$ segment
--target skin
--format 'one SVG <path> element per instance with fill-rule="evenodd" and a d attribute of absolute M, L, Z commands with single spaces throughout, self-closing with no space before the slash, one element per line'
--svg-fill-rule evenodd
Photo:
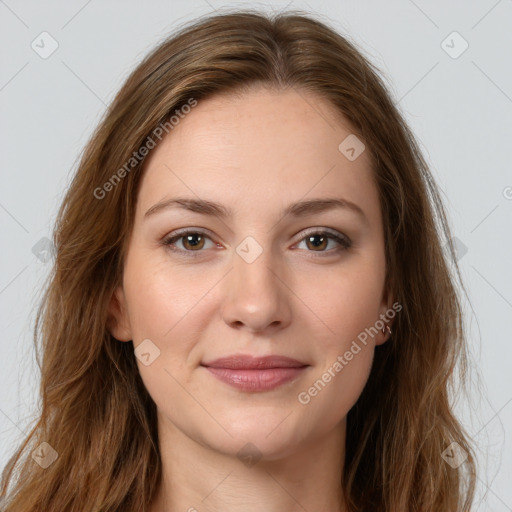
<path fill-rule="evenodd" d="M 138 195 L 135 219 L 127 253 L 122 283 L 115 291 L 109 308 L 111 333 L 122 342 L 132 341 L 135 347 L 148 338 L 161 352 L 148 366 L 136 359 L 142 379 L 157 408 L 163 479 L 150 511 L 291 512 L 309 510 L 328 512 L 345 511 L 340 485 L 345 449 L 346 415 L 362 392 L 371 368 L 375 346 L 385 342 L 388 336 L 379 331 L 305 406 L 297 399 L 300 392 L 307 391 L 367 327 L 372 326 L 394 303 L 385 289 L 385 257 L 382 218 L 368 150 L 351 162 L 337 148 L 354 129 L 324 100 L 308 91 L 272 91 L 259 87 L 238 96 L 226 93 L 201 101 L 149 155 Z M 296 379 L 268 392 L 239 391 L 214 377 L 200 363 L 236 353 L 289 356 L 309 365 Z M 171 207 L 144 218 L 145 212 L 159 201 L 177 196 L 218 202 L 233 210 L 233 216 L 224 219 Z M 295 217 L 281 213 L 291 203 L 302 200 L 337 197 L 353 202 L 363 210 L 364 217 L 342 208 Z M 174 242 L 175 252 L 161 241 L 180 228 L 203 228 L 206 238 L 195 235 L 196 248 L 183 237 Z M 249 264 L 235 250 L 250 235 L 264 251 Z M 350 238 L 352 246 L 346 250 L 333 239 L 308 238 L 326 227 Z M 260 460 L 245 465 L 236 454 L 249 442 Z"/>

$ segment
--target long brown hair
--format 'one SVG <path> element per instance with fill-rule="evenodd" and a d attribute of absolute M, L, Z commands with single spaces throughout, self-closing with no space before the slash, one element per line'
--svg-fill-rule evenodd
<path fill-rule="evenodd" d="M 394 324 L 392 337 L 376 350 L 372 371 L 365 389 L 348 416 L 346 457 L 342 483 L 349 510 L 379 512 L 470 511 L 476 475 L 474 453 L 466 434 L 453 413 L 450 393 L 456 367 L 461 380 L 468 366 L 461 304 L 454 284 L 460 278 L 446 215 L 437 189 L 419 147 L 390 96 L 377 69 L 344 37 L 311 15 L 295 11 L 272 16 L 249 10 L 208 16 L 184 27 L 152 51 L 126 80 L 83 152 L 78 168 L 59 211 L 54 229 L 55 262 L 37 314 L 34 336 L 41 373 L 41 411 L 34 428 L 12 456 L 2 475 L 3 508 L 5 512 L 74 511 L 146 511 L 161 478 L 155 405 L 141 381 L 131 343 L 118 343 L 109 332 L 107 308 L 115 287 L 120 283 L 126 246 L 133 224 L 135 206 L 144 160 L 126 165 L 159 125 L 190 101 L 225 92 L 242 92 L 253 85 L 311 91 L 324 98 L 348 120 L 370 153 L 385 226 L 387 283 L 403 307 Z M 454 441 L 468 457 L 457 469 L 446 463 L 441 454 Z M 53 454 L 52 448 L 58 456 L 46 469 L 31 456 Z"/>

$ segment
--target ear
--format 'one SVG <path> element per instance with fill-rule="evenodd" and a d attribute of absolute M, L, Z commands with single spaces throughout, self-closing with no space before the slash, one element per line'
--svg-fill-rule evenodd
<path fill-rule="evenodd" d="M 107 328 L 114 338 L 124 342 L 132 340 L 132 336 L 128 313 L 126 300 L 122 286 L 119 286 L 115 288 L 108 306 Z"/>
<path fill-rule="evenodd" d="M 392 325 L 393 325 L 395 316 L 400 309 L 396 309 L 396 303 L 394 307 L 394 298 L 391 292 L 391 288 L 388 282 L 384 290 L 379 312 L 380 313 L 379 318 L 384 324 L 384 334 L 381 329 L 375 337 L 375 345 L 383 345 L 391 336 L 387 327 L 389 327 L 392 331 Z"/>

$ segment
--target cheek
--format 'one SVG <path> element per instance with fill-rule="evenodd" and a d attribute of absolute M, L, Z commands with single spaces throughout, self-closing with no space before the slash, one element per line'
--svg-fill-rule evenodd
<path fill-rule="evenodd" d="M 342 369 L 334 364 L 335 360 L 316 375 L 316 380 L 312 381 L 310 387 L 303 389 L 298 397 L 299 408 L 302 408 L 301 415 L 305 421 L 302 427 L 304 432 L 315 431 L 317 436 L 321 437 L 329 432 L 345 419 L 348 413 L 359 398 L 369 377 L 373 356 L 373 347 L 367 346 L 361 346 L 361 352 L 353 356 L 352 361 L 342 364 Z"/>
<path fill-rule="evenodd" d="M 135 349 L 145 340 L 149 340 L 157 347 L 153 349 L 157 355 L 147 367 L 138 357 L 137 364 L 144 384 L 155 403 L 164 410 L 168 407 L 170 395 L 177 402 L 188 400 L 184 387 L 194 396 L 200 393 L 191 379 L 191 371 L 198 363 L 200 356 L 196 348 L 204 332 L 210 308 L 208 291 L 213 288 L 219 277 L 198 272 L 196 278 L 188 272 L 183 272 L 170 264 L 164 256 L 151 259 L 151 254 L 140 253 L 133 254 L 126 260 L 124 286 L 129 308 L 129 315 Z M 192 402 L 186 407 L 194 407 Z"/>
<path fill-rule="evenodd" d="M 194 316 L 196 306 L 205 299 L 207 293 L 215 284 L 214 276 L 198 272 L 195 277 L 188 272 L 180 271 L 179 267 L 173 266 L 162 254 L 157 258 L 149 254 L 145 258 L 143 252 L 127 260 L 125 271 L 125 287 L 128 300 L 130 319 L 134 340 L 138 341 L 147 338 L 154 338 L 162 343 L 171 341 L 179 330 L 183 322 L 187 322 L 188 318 Z"/>
<path fill-rule="evenodd" d="M 378 319 L 382 300 L 384 280 L 384 269 L 380 261 L 373 259 L 364 260 L 360 258 L 346 265 L 341 265 L 329 272 L 317 272 L 310 280 L 297 282 L 297 295 L 302 298 L 309 312 L 308 317 L 313 321 L 319 321 L 319 333 L 327 347 L 344 352 L 348 347 L 353 339 L 375 324 Z"/>
<path fill-rule="evenodd" d="M 325 349 L 326 356 L 322 365 L 316 368 L 306 385 L 300 389 L 296 399 L 305 420 L 303 427 L 304 431 L 315 430 L 317 434 L 322 435 L 328 432 L 343 420 L 359 398 L 367 382 L 371 369 L 374 353 L 374 346 L 369 343 L 362 343 L 355 339 L 347 340 L 343 339 Z"/>
<path fill-rule="evenodd" d="M 317 347 L 318 365 L 308 381 L 299 391 L 296 401 L 300 404 L 305 422 L 303 426 L 305 431 L 315 428 L 319 434 L 326 433 L 342 420 L 357 401 L 369 377 L 373 359 L 375 330 L 370 329 L 379 318 L 379 311 L 383 290 L 384 268 L 377 259 L 364 261 L 360 259 L 326 275 L 320 273 L 316 276 L 315 287 L 303 285 L 299 292 L 314 313 L 308 315 L 312 322 L 321 319 L 319 334 L 313 341 Z"/>

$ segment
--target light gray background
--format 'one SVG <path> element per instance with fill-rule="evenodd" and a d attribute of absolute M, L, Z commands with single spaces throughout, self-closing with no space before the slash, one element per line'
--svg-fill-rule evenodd
<path fill-rule="evenodd" d="M 2 244 L 0 272 L 0 329 L 0 463 L 3 468 L 11 449 L 32 421 L 38 390 L 38 374 L 32 346 L 33 320 L 41 286 L 51 264 L 41 249 L 32 249 L 43 237 L 49 237 L 57 208 L 77 162 L 78 154 L 127 74 L 154 45 L 183 22 L 209 12 L 234 7 L 260 7 L 273 12 L 286 8 L 301 9 L 326 16 L 333 26 L 351 39 L 383 71 L 396 101 L 417 136 L 442 192 L 460 250 L 459 260 L 471 302 L 465 302 L 474 368 L 472 403 L 458 406 L 466 428 L 479 445 L 481 470 L 476 511 L 512 511 L 512 400 L 511 351 L 512 287 L 511 267 L 512 171 L 511 167 L 512 125 L 512 0 L 461 2 L 396 0 L 386 2 L 321 0 L 261 3 L 224 3 L 215 0 L 157 1 L 152 2 L 79 0 L 65 2 L 0 0 L 0 36 L 3 50 L 0 74 L 0 103 L 2 130 L 0 220 Z M 45 60 L 31 48 L 31 43 L 42 45 L 39 35 L 46 30 L 58 43 L 58 49 Z M 457 54 L 465 43 L 451 32 L 457 31 L 470 47 L 455 59 L 444 50 Z"/>

